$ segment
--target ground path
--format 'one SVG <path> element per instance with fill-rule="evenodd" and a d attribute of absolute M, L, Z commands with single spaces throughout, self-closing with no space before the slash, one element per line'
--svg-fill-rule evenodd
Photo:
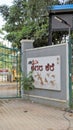
<path fill-rule="evenodd" d="M 39 104 L 38 104 L 31 102 L 27 102 L 21 99 L 5 99 L 7 100 L 2 99 L 1 101 L 0 99 L 0 130 L 73 130 L 73 114 L 71 113 L 66 112 L 60 109 L 55 108 L 46 106 Z M 70 129 L 68 129 L 68 128 L 70 124 Z"/>

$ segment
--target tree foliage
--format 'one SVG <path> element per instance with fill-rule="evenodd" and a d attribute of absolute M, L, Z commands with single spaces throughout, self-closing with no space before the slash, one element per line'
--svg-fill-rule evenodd
<path fill-rule="evenodd" d="M 23 39 L 35 39 L 34 46 L 35 47 L 43 46 L 48 45 L 48 26 L 49 28 L 48 21 L 48 17 L 43 17 L 48 15 L 47 8 L 47 6 L 58 4 L 60 4 L 59 0 L 41 0 L 43 1 L 39 0 L 14 0 L 13 3 L 13 5 L 9 7 L 5 5 L 1 6 L 0 7 L 0 13 L 1 13 L 3 17 L 6 22 L 4 27 L 3 28 L 7 33 L 6 37 L 9 41 L 13 43 L 13 46 L 17 46 L 16 47 L 20 48 L 20 40 Z M 55 35 L 59 38 L 60 38 L 59 36 L 63 35 L 61 34 L 63 33 L 60 33 Z"/>
<path fill-rule="evenodd" d="M 73 4 L 73 0 L 67 0 L 66 3 L 67 4 Z"/>

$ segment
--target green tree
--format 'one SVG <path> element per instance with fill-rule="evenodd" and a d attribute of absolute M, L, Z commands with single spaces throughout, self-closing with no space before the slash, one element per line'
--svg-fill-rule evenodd
<path fill-rule="evenodd" d="M 7 33 L 6 37 L 9 41 L 13 43 L 13 46 L 15 46 L 19 48 L 21 47 L 20 44 L 20 40 L 23 39 L 30 39 L 34 38 L 35 39 L 34 46 L 35 47 L 43 46 L 48 45 L 48 29 L 49 27 L 48 22 L 49 18 L 48 17 L 44 17 L 44 16 L 48 16 L 47 6 L 56 5 L 54 4 L 59 4 L 61 3 L 57 0 L 42 0 L 42 3 L 41 0 L 14 0 L 13 5 L 9 7 L 5 5 L 4 6 L 0 6 L 0 12 L 2 15 L 4 19 L 5 20 L 6 20 L 5 26 L 3 28 Z M 59 35 L 58 33 L 57 35 Z"/>
<path fill-rule="evenodd" d="M 67 4 L 73 4 L 73 0 L 68 0 L 64 3 Z"/>

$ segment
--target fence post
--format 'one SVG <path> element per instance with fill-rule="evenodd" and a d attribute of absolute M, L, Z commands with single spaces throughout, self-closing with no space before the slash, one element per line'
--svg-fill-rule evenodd
<path fill-rule="evenodd" d="M 25 75 L 27 74 L 27 60 L 26 51 L 29 49 L 33 49 L 33 44 L 34 40 L 30 40 L 26 39 L 27 40 L 23 39 L 20 41 L 21 45 L 21 67 L 22 75 L 26 74 Z M 21 86 L 21 94 L 22 98 L 24 94 L 22 87 L 22 84 Z"/>

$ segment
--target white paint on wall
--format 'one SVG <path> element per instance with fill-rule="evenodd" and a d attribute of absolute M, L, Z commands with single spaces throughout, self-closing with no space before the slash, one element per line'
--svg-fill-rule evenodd
<path fill-rule="evenodd" d="M 30 73 L 28 72 L 33 71 L 34 84 L 35 88 L 45 89 L 54 90 L 61 90 L 61 60 L 60 56 L 48 56 L 46 57 L 39 57 L 31 58 L 27 58 L 27 73 Z"/>

